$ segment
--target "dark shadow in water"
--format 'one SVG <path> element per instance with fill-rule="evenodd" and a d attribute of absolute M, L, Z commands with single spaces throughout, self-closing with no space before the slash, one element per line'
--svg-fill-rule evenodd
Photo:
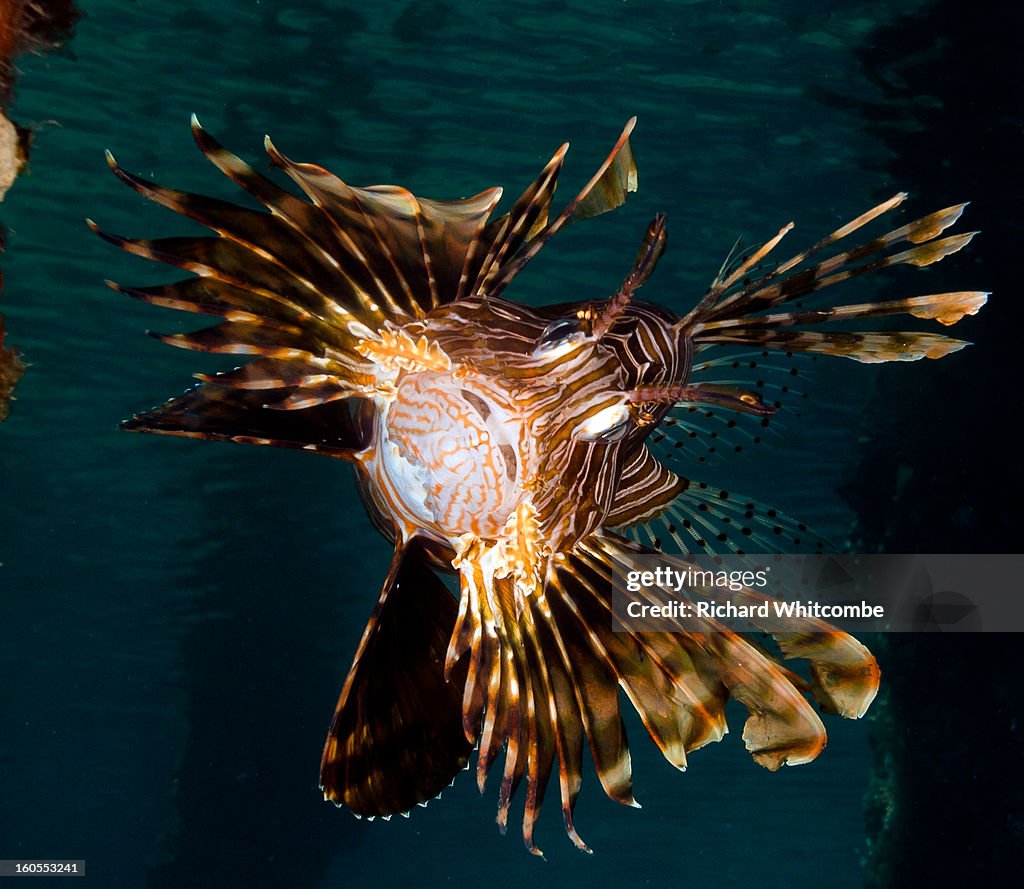
<path fill-rule="evenodd" d="M 0 0 L 0 103 L 5 106 L 9 103 L 17 75 L 14 59 L 20 53 L 49 51 L 70 41 L 75 23 L 81 17 L 74 0 Z"/>
<path fill-rule="evenodd" d="M 290 478 L 272 470 L 282 464 L 264 449 L 245 449 L 232 445 L 188 481 L 196 505 L 198 534 L 181 557 L 180 580 L 184 612 L 174 621 L 190 628 L 180 644 L 187 719 L 183 757 L 176 770 L 168 763 L 168 774 L 173 773 L 178 824 L 165 844 L 168 861 L 149 872 L 149 889 L 240 886 L 254 887 L 313 886 L 324 876 L 330 855 L 345 851 L 349 821 L 323 802 L 317 783 L 320 748 L 340 681 L 332 637 L 314 615 L 329 613 L 340 592 L 338 568 L 327 559 L 301 557 L 313 547 L 323 548 L 323 534 L 340 532 L 318 513 L 334 474 L 348 471 L 340 462 L 322 460 L 320 474 L 314 468 Z"/>
<path fill-rule="evenodd" d="M 1021 466 L 1007 414 L 1020 405 L 1021 338 L 1024 320 L 1017 267 L 1022 239 L 1020 159 L 1024 154 L 1024 117 L 1019 85 L 1024 81 L 1024 10 L 1018 5 L 939 0 L 923 11 L 877 31 L 858 56 L 883 99 L 858 107 L 868 127 L 893 153 L 886 166 L 895 183 L 925 202 L 973 200 L 964 221 L 983 230 L 941 285 L 994 291 L 989 306 L 962 326 L 975 347 L 929 367 L 924 390 L 898 367 L 887 368 L 869 415 L 875 424 L 857 473 L 843 492 L 860 516 L 854 545 L 893 552 L 1020 552 Z M 866 876 L 869 887 L 976 885 L 1010 885 L 1022 843 L 1021 699 L 1018 636 L 990 634 L 890 636 L 880 651 L 885 690 L 873 724 L 878 770 L 868 809 L 870 844 Z M 926 280 L 917 293 L 933 292 Z"/>
<path fill-rule="evenodd" d="M 73 0 L 0 0 L 0 108 L 6 109 L 10 103 L 16 78 L 15 57 L 26 52 L 41 52 L 55 49 L 71 39 L 73 27 L 79 16 Z M 14 181 L 27 165 L 33 131 L 8 119 L 4 111 L 0 110 L 0 202 Z M 26 367 L 17 350 L 5 344 L 4 321 L 0 315 L 0 423 L 8 416 L 15 386 Z M 0 254 L 4 249 L 4 232 L 0 226 Z M 2 275 L 0 275 L 0 291 L 2 291 Z"/>

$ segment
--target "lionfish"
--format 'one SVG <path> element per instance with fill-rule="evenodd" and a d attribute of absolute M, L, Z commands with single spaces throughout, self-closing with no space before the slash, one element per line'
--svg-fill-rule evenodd
<path fill-rule="evenodd" d="M 841 356 L 867 363 L 944 357 L 967 343 L 932 333 L 815 329 L 833 322 L 905 314 L 950 325 L 984 305 L 984 292 L 955 292 L 819 309 L 792 303 L 825 287 L 892 265 L 928 266 L 965 246 L 974 233 L 940 237 L 966 205 L 941 210 L 846 249 L 828 250 L 901 203 L 900 193 L 767 272 L 765 259 L 793 224 L 759 248 L 724 265 L 705 294 L 685 315 L 635 298 L 666 247 L 665 215 L 656 216 L 622 285 L 610 298 L 534 308 L 507 299 L 504 292 L 527 263 L 566 225 L 619 206 L 638 181 L 627 126 L 596 174 L 556 216 L 550 208 L 568 146 L 564 144 L 507 212 L 492 219 L 501 188 L 451 202 L 423 199 L 398 186 L 351 187 L 319 166 L 292 162 L 266 140 L 266 153 L 306 196 L 299 197 L 253 169 L 210 137 L 193 116 L 192 133 L 206 158 L 270 212 L 163 187 L 128 173 L 107 155 L 115 176 L 144 196 L 205 225 L 215 236 L 142 240 L 95 232 L 130 253 L 182 268 L 193 276 L 166 286 L 112 288 L 145 302 L 223 319 L 194 333 L 153 336 L 185 349 L 256 357 L 229 372 L 198 376 L 199 386 L 122 424 L 129 430 L 305 449 L 352 463 L 370 520 L 395 546 L 390 569 L 342 689 L 324 747 L 320 775 L 324 796 L 361 817 L 391 817 L 437 797 L 476 752 L 479 788 L 503 750 L 497 821 L 504 832 L 513 794 L 525 780 L 523 841 L 537 855 L 533 828 L 555 768 L 566 832 L 579 849 L 589 851 L 573 825 L 586 741 L 602 788 L 611 799 L 635 807 L 620 689 L 668 761 L 684 770 L 688 753 L 726 734 L 725 704 L 732 697 L 749 711 L 742 737 L 755 762 L 772 770 L 813 760 L 825 746 L 826 731 L 812 703 L 847 718 L 862 717 L 877 692 L 880 670 L 868 649 L 852 637 L 815 619 L 777 621 L 768 629 L 779 655 L 709 619 L 686 632 L 613 632 L 610 616 L 613 562 L 659 551 L 774 551 L 797 542 L 803 526 L 762 504 L 670 470 L 655 454 L 658 438 L 714 437 L 707 424 L 767 423 L 779 405 L 731 378 L 738 364 L 724 346 L 779 353 Z M 794 658 L 809 661 L 809 680 L 780 663 Z M 456 597 L 440 574 L 458 575 Z"/>

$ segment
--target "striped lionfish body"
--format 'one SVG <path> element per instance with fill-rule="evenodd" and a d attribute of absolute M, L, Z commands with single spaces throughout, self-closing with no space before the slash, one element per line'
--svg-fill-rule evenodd
<path fill-rule="evenodd" d="M 451 202 L 423 200 L 395 186 L 350 187 L 318 166 L 292 163 L 267 142 L 270 159 L 306 193 L 301 199 L 230 155 L 193 121 L 195 141 L 213 164 L 268 208 L 264 212 L 157 186 L 110 164 L 117 176 L 145 196 L 205 224 L 215 235 L 146 241 L 99 234 L 125 250 L 188 270 L 193 276 L 166 286 L 115 289 L 150 303 L 218 317 L 218 325 L 158 339 L 189 349 L 255 356 L 236 370 L 200 378 L 200 386 L 123 424 L 133 430 L 301 448 L 351 461 L 371 520 L 396 545 L 392 565 L 343 687 L 323 754 L 320 779 L 326 797 L 367 818 L 406 812 L 440 794 L 479 747 L 476 771 L 480 787 L 502 751 L 498 822 L 504 829 L 514 791 L 525 783 L 524 840 L 535 853 L 534 826 L 550 777 L 556 774 L 565 826 L 576 846 L 586 849 L 572 822 L 587 741 L 601 785 L 612 799 L 635 806 L 619 689 L 669 761 L 683 769 L 689 752 L 725 734 L 724 704 L 733 697 L 750 711 L 742 737 L 755 760 L 770 769 L 812 760 L 825 745 L 825 729 L 805 693 L 834 713 L 863 716 L 878 688 L 879 670 L 869 651 L 853 638 L 818 621 L 794 619 L 765 628 L 778 642 L 778 658 L 710 620 L 695 631 L 672 633 L 611 632 L 611 572 L 614 559 L 654 551 L 666 539 L 683 552 L 788 546 L 803 527 L 758 504 L 674 472 L 656 457 L 655 441 L 669 432 L 702 435 L 692 416 L 766 423 L 777 407 L 757 390 L 712 377 L 725 363 L 706 354 L 728 346 L 842 356 L 866 362 L 942 357 L 966 344 L 935 333 L 817 330 L 835 321 L 906 314 L 950 324 L 979 309 L 987 294 L 960 292 L 830 308 L 793 307 L 792 302 L 848 278 L 891 264 L 927 265 L 964 246 L 972 235 L 941 236 L 964 209 L 953 206 L 841 251 L 829 249 L 903 201 L 898 194 L 790 260 L 764 271 L 764 259 L 789 229 L 721 271 L 703 298 L 684 316 L 634 298 L 666 247 L 664 216 L 653 220 L 625 282 L 610 299 L 533 309 L 504 298 L 509 282 L 552 236 L 568 223 L 615 208 L 637 184 L 627 127 L 597 173 L 557 216 L 550 211 L 565 145 L 506 214 L 491 219 L 500 189 Z M 803 680 L 780 663 L 783 658 L 808 660 L 811 679 Z M 457 598 L 437 575 L 445 571 L 458 574 Z"/>

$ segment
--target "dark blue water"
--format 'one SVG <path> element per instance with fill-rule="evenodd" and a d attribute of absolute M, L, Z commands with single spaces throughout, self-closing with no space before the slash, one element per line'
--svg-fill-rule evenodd
<path fill-rule="evenodd" d="M 0 433 L 0 857 L 86 858 L 94 886 L 520 885 L 537 880 L 571 886 L 860 886 L 866 848 L 863 803 L 873 762 L 865 724 L 832 724 L 829 750 L 813 765 L 770 774 L 751 763 L 738 736 L 743 713 L 732 714 L 733 735 L 693 756 L 685 776 L 665 764 L 637 722 L 630 725 L 639 813 L 608 802 L 588 774 L 576 823 L 596 854 L 581 856 L 563 838 L 556 806 L 541 819 L 540 840 L 549 862 L 539 864 L 493 826 L 494 792 L 481 800 L 468 776 L 411 819 L 367 824 L 322 802 L 316 785 L 320 747 L 334 701 L 389 561 L 389 548 L 366 522 L 345 465 L 313 455 L 119 433 L 118 421 L 187 387 L 191 373 L 218 366 L 205 357 L 160 346 L 142 332 L 188 330 L 190 322 L 119 296 L 101 285 L 107 276 L 132 285 L 168 280 L 174 273 L 106 248 L 82 224 L 88 215 L 112 232 L 150 236 L 191 231 L 191 224 L 145 202 L 110 176 L 101 154 L 108 146 L 126 168 L 163 183 L 237 199 L 236 190 L 195 151 L 187 125 L 193 111 L 224 144 L 259 164 L 264 132 L 286 155 L 326 166 L 354 184 L 400 183 L 425 196 L 459 197 L 498 183 L 517 194 L 563 140 L 572 143 L 563 189 L 583 183 L 633 114 L 640 189 L 621 210 L 565 232 L 517 283 L 513 296 L 532 301 L 583 299 L 611 293 L 627 270 L 646 222 L 657 210 L 669 212 L 671 248 L 644 296 L 683 311 L 701 293 L 738 234 L 756 242 L 795 218 L 795 250 L 900 188 L 890 133 L 935 110 L 928 95 L 905 107 L 888 131 L 864 110 L 887 106 L 885 84 L 905 73 L 897 54 L 880 78 L 864 55 L 899 18 L 879 5 L 838 2 L 399 2 L 375 6 L 331 1 L 124 2 L 91 0 L 67 54 L 23 59 L 12 117 L 39 126 L 31 167 L 0 208 L 8 233 L 2 304 L 10 337 L 31 364 Z M 812 521 L 841 541 L 856 519 L 837 489 L 853 474 L 880 376 L 876 369 L 840 362 L 816 371 L 817 415 L 754 460 L 715 477 Z M 904 295 L 989 286 L 969 261 L 945 263 Z M 968 197 L 951 165 L 912 206 L 923 213 Z M 931 361 L 898 368 L 908 392 L 926 388 Z M 893 492 L 879 488 L 878 513 L 884 513 Z M 964 353 L 957 372 L 969 375 L 975 359 Z"/>

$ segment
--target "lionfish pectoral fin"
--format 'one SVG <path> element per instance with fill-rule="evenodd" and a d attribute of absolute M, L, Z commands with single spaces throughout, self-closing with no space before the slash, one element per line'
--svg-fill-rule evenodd
<path fill-rule="evenodd" d="M 676 632 L 604 631 L 602 640 L 619 682 L 668 762 L 685 769 L 687 753 L 721 737 L 727 732 L 724 708 L 729 697 L 743 704 L 749 713 L 742 737 L 756 762 L 773 770 L 782 764 L 808 762 L 824 747 L 825 734 L 819 718 L 794 684 L 792 675 L 753 645 L 708 618 L 681 624 Z M 616 560 L 653 552 L 614 535 L 604 535 L 591 539 L 583 550 L 584 571 L 576 579 L 589 595 L 578 598 L 591 609 L 590 626 L 594 626 L 603 612 L 604 627 L 610 623 L 612 567 Z"/>
<path fill-rule="evenodd" d="M 769 505 L 739 493 L 673 473 L 644 446 L 623 469 L 620 485 L 608 516 L 607 526 L 617 528 L 634 542 L 657 552 L 687 554 L 697 552 L 713 553 L 726 549 L 735 553 L 825 550 L 828 543 L 804 523 Z"/>
<path fill-rule="evenodd" d="M 570 613 L 576 625 L 578 675 L 588 678 L 581 690 L 585 696 L 592 696 L 603 706 L 586 721 L 588 738 L 603 787 L 610 797 L 634 805 L 631 792 L 626 797 L 630 769 L 628 752 L 618 704 L 618 688 L 622 690 L 666 759 L 680 770 L 687 768 L 687 753 L 721 738 L 727 731 L 724 710 L 726 689 L 691 639 L 672 633 L 633 633 L 626 628 L 612 629 L 612 575 L 615 558 L 623 553 L 614 535 L 596 535 L 577 545 L 575 557 L 560 571 L 555 585 L 561 594 L 556 598 L 567 612 L 564 621 L 571 627 Z"/>
<path fill-rule="evenodd" d="M 867 647 L 854 637 L 815 617 L 786 616 L 769 609 L 769 617 L 753 617 L 750 622 L 759 629 L 770 634 L 786 659 L 808 660 L 811 674 L 810 691 L 825 712 L 852 719 L 863 717 L 878 692 L 881 675 L 878 663 Z M 739 605 L 759 605 L 772 602 L 769 597 L 750 589 L 723 593 Z"/>
<path fill-rule="evenodd" d="M 794 684 L 788 671 L 737 634 L 720 627 L 703 636 L 703 647 L 718 676 L 728 690 L 729 696 L 743 705 L 749 713 L 742 735 L 746 748 L 757 763 L 773 772 L 783 765 L 805 764 L 816 758 L 826 745 L 827 739 L 825 728 L 814 709 Z"/>
<path fill-rule="evenodd" d="M 826 745 L 826 732 L 819 717 L 803 693 L 809 685 L 756 645 L 711 618 L 681 619 L 677 632 L 608 632 L 607 651 L 614 652 L 617 643 L 622 653 L 613 660 L 619 680 L 650 733 L 669 760 L 681 765 L 685 752 L 725 733 L 723 706 L 727 697 L 742 703 L 749 712 L 742 737 L 755 762 L 771 770 L 812 761 Z M 826 709 L 848 717 L 862 716 L 874 697 L 880 677 L 876 661 L 862 643 L 822 621 L 796 618 L 771 622 L 763 627 L 776 639 L 784 658 L 806 658 L 811 666 L 810 692 Z M 606 534 L 589 539 L 582 552 L 596 582 L 587 584 L 595 590 L 602 576 L 607 587 L 611 584 L 612 565 L 637 555 L 650 555 L 653 551 L 618 536 Z M 601 607 L 610 616 L 609 592 Z M 676 735 L 679 726 L 689 726 L 689 733 Z M 602 597 L 590 596 L 591 604 Z"/>
<path fill-rule="evenodd" d="M 461 720 L 463 673 L 460 669 L 447 680 L 443 658 L 456 616 L 456 601 L 441 579 L 423 561 L 412 543 L 409 548 L 399 546 L 376 607 L 367 626 L 344 685 L 325 743 L 319 779 L 326 799 L 348 806 L 358 816 L 387 816 L 407 811 L 438 796 L 467 764 L 472 747 L 463 734 Z"/>
<path fill-rule="evenodd" d="M 729 693 L 699 642 L 672 635 L 612 632 L 611 556 L 598 535 L 551 559 L 545 582 L 520 600 L 517 612 L 512 579 L 487 575 L 485 558 L 461 559 L 462 603 L 448 660 L 468 664 L 463 719 L 480 727 L 478 777 L 481 783 L 504 747 L 505 759 L 499 795 L 499 824 L 505 824 L 513 792 L 525 780 L 524 842 L 534 853 L 533 832 L 547 783 L 556 765 L 566 831 L 579 849 L 589 851 L 574 828 L 574 810 L 582 779 L 583 740 L 587 741 L 601 786 L 611 799 L 638 808 L 632 789 L 632 765 L 620 703 L 621 688 L 670 763 L 684 769 L 687 752 L 719 738 L 726 732 L 724 705 Z"/>
<path fill-rule="evenodd" d="M 737 553 L 755 551 L 766 552 L 825 546 L 807 526 L 764 504 L 727 490 L 680 477 L 663 467 L 646 449 L 624 469 L 622 487 L 627 494 L 614 504 L 609 519 L 635 538 L 634 542 L 611 536 L 601 538 L 607 560 L 621 555 L 676 550 L 680 555 L 700 550 L 713 552 L 727 546 Z M 812 760 L 824 746 L 824 728 L 800 693 L 809 685 L 791 674 L 769 655 L 724 628 L 710 627 L 706 645 L 710 663 L 730 695 L 752 710 L 743 736 L 756 760 L 770 769 Z M 777 617 L 753 620 L 754 625 L 771 634 L 785 659 L 807 659 L 811 673 L 810 692 L 823 709 L 851 719 L 863 716 L 877 692 L 881 673 L 871 652 L 855 638 L 818 619 Z M 761 604 L 769 599 L 749 589 L 731 594 L 738 604 Z M 646 535 L 650 549 L 639 543 L 640 533 Z M 655 634 L 643 634 L 645 642 Z"/>
<path fill-rule="evenodd" d="M 618 527 L 632 525 L 654 517 L 675 500 L 688 484 L 687 480 L 675 474 L 654 457 L 646 445 L 641 445 L 624 465 L 614 499 L 606 521 L 607 527 Z"/>
<path fill-rule="evenodd" d="M 608 698 L 600 690 L 613 688 L 604 683 L 593 695 L 585 698 L 578 659 L 574 654 L 581 631 L 575 626 L 565 627 L 552 612 L 551 601 L 542 584 L 524 594 L 512 573 L 493 569 L 493 551 L 475 543 L 460 554 L 456 563 L 461 575 L 462 601 L 448 655 L 449 665 L 464 665 L 466 672 L 462 717 L 468 735 L 479 740 L 477 778 L 482 791 L 489 771 L 504 748 L 505 756 L 499 791 L 498 824 L 504 831 L 512 798 L 525 778 L 526 796 L 522 828 L 524 843 L 533 854 L 541 855 L 534 842 L 534 828 L 556 760 L 563 815 L 567 834 L 579 849 L 590 852 L 574 827 L 573 812 L 581 784 L 584 728 L 591 711 L 608 707 Z M 630 798 L 628 788 L 628 752 L 624 793 Z"/>

